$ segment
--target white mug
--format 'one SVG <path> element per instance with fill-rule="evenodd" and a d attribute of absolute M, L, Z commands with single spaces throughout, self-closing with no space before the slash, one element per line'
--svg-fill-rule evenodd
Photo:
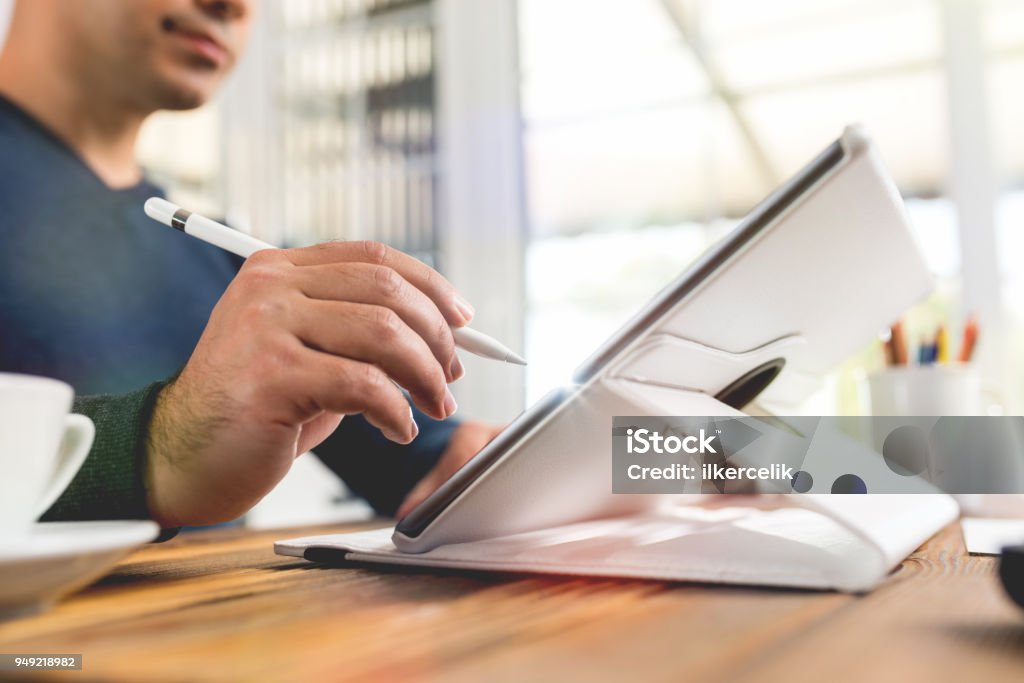
<path fill-rule="evenodd" d="M 42 377 L 0 373 L 0 538 L 20 536 L 29 532 L 33 523 L 53 504 L 70 483 L 82 465 L 91 447 L 95 432 L 93 422 L 84 415 L 70 414 L 73 396 L 73 389 L 64 382 Z"/>

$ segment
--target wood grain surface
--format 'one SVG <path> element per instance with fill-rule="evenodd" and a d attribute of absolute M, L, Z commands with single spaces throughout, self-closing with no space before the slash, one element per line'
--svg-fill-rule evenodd
<path fill-rule="evenodd" d="M 49 679 L 75 681 L 566 681 L 900 681 L 1024 681 L 1024 614 L 1002 595 L 992 558 L 967 556 L 957 524 L 949 527 L 915 553 L 878 589 L 866 596 L 806 591 L 409 569 L 327 568 L 272 554 L 273 539 L 367 528 L 363 525 L 262 532 L 228 529 L 192 533 L 136 551 L 101 581 L 41 615 L 0 624 L 0 652 L 81 652 L 84 670 L 49 674 Z"/>

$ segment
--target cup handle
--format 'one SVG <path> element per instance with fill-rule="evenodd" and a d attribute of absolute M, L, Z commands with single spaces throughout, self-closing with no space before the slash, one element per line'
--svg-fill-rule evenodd
<path fill-rule="evenodd" d="M 35 518 L 38 519 L 52 505 L 68 486 L 81 467 L 92 446 L 95 433 L 94 423 L 86 416 L 78 414 L 69 414 L 66 418 L 64 434 L 61 443 L 56 468 L 46 489 L 36 505 Z"/>

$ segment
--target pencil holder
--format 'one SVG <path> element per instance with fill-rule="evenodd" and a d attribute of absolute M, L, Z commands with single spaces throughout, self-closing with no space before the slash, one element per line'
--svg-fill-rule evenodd
<path fill-rule="evenodd" d="M 997 394 L 984 384 L 976 365 L 959 364 L 891 367 L 868 377 L 865 384 L 870 402 L 870 414 L 879 418 L 871 421 L 872 431 L 871 438 L 877 452 L 883 453 L 886 439 L 896 425 L 916 424 L 927 433 L 938 419 L 946 417 L 989 415 L 1001 403 Z M 1017 495 L 1024 485 L 1024 461 L 1011 458 L 990 462 L 980 461 L 971 451 L 928 450 L 928 470 L 932 483 L 953 494 L 964 515 L 1010 517 L 1024 517 L 1024 495 Z M 986 438 L 1006 444 L 1013 452 L 1020 452 L 1019 438 L 1013 421 L 1001 421 L 988 426 L 1002 428 L 997 432 L 987 431 Z M 967 491 L 987 491 L 992 493 L 971 493 Z"/>
<path fill-rule="evenodd" d="M 880 416 L 969 416 L 986 414 L 984 395 L 980 374 L 974 366 L 967 364 L 950 364 L 948 365 L 904 366 L 890 367 L 871 375 L 867 379 L 870 414 Z"/>

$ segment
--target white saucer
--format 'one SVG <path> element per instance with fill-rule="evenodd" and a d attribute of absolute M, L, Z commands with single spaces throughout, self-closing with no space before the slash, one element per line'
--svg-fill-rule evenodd
<path fill-rule="evenodd" d="M 132 549 L 155 538 L 160 529 L 154 522 L 142 520 L 36 523 L 29 534 L 18 538 L 0 537 L 0 620 L 39 611 L 61 597 L 96 580 Z"/>

